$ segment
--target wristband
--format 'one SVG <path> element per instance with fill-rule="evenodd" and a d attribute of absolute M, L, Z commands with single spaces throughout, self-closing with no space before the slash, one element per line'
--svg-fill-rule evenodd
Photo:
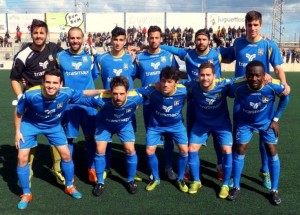
<path fill-rule="evenodd" d="M 278 122 L 279 120 L 279 118 L 275 117 L 274 116 L 273 121 Z"/>

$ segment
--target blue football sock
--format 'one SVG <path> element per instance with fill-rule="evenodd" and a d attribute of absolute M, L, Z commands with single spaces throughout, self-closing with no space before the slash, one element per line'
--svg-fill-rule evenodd
<path fill-rule="evenodd" d="M 104 173 L 106 161 L 106 157 L 105 154 L 99 154 L 95 153 L 95 168 L 97 176 L 98 182 L 99 183 L 104 183 L 103 173 Z"/>
<path fill-rule="evenodd" d="M 73 185 L 74 171 L 74 164 L 72 160 L 71 161 L 67 161 L 67 162 L 62 160 L 61 163 L 61 167 L 65 177 L 66 183 L 67 188 L 68 186 L 72 186 Z"/>
<path fill-rule="evenodd" d="M 268 155 L 267 155 L 265 143 L 263 142 L 262 138 L 260 138 L 259 143 L 259 147 L 261 158 L 261 164 L 262 162 L 261 171 L 264 173 L 269 173 L 268 162 Z"/>
<path fill-rule="evenodd" d="M 159 175 L 158 164 L 158 160 L 156 155 L 155 153 L 151 155 L 148 155 L 148 163 L 151 173 L 153 176 L 154 180 L 160 180 Z"/>
<path fill-rule="evenodd" d="M 95 158 L 96 144 L 94 140 L 86 140 L 86 147 L 88 155 L 88 168 L 91 169 L 95 169 L 95 164 L 94 162 Z"/>
<path fill-rule="evenodd" d="M 166 170 L 168 168 L 172 168 L 173 164 L 172 166 L 173 160 L 173 156 L 174 146 L 172 137 L 168 135 L 165 135 L 164 144 L 164 154 L 165 162 L 165 166 Z"/>
<path fill-rule="evenodd" d="M 181 152 L 178 156 L 178 180 L 183 180 L 183 179 L 185 172 L 188 161 L 188 154 L 181 154 Z"/>
<path fill-rule="evenodd" d="M 234 187 L 236 188 L 240 188 L 240 181 L 242 172 L 244 165 L 245 159 L 245 155 L 240 155 L 236 153 L 234 154 L 233 167 L 233 177 Z"/>
<path fill-rule="evenodd" d="M 137 162 L 138 164 L 137 159 L 138 161 L 136 153 L 132 154 L 127 154 L 126 157 L 126 162 L 128 177 L 128 182 L 134 181 L 134 178 L 136 174 L 137 168 Z"/>
<path fill-rule="evenodd" d="M 280 161 L 278 155 L 279 154 L 274 155 L 276 156 L 268 157 L 269 168 L 270 172 L 271 184 L 271 189 L 274 190 L 278 190 L 278 186 L 280 173 Z"/>
<path fill-rule="evenodd" d="M 197 151 L 195 152 L 189 152 L 189 155 L 188 160 L 190 172 L 192 177 L 194 181 L 200 181 L 200 157 Z"/>
<path fill-rule="evenodd" d="M 232 156 L 231 152 L 230 154 L 225 154 L 224 152 L 223 157 L 223 162 L 222 166 L 223 172 L 223 185 L 227 185 L 229 184 L 230 176 L 231 178 L 232 168 Z"/>
<path fill-rule="evenodd" d="M 17 167 L 17 174 L 19 179 L 20 185 L 22 189 L 24 195 L 25 193 L 27 194 L 31 193 L 29 182 L 29 177 L 30 173 L 29 166 L 27 163 L 26 165 L 22 167 L 18 166 Z"/>
<path fill-rule="evenodd" d="M 107 145 L 105 154 L 106 164 L 105 169 L 110 169 L 111 167 L 111 159 L 112 147 L 112 143 L 111 142 L 107 143 Z"/>

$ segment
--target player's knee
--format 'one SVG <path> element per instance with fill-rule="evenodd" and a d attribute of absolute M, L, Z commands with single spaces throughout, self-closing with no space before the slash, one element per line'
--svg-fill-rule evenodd
<path fill-rule="evenodd" d="M 238 154 L 243 155 L 246 153 L 247 148 L 247 144 L 238 144 L 238 146 L 237 150 Z"/>
<path fill-rule="evenodd" d="M 17 165 L 21 167 L 25 166 L 28 162 L 28 155 L 18 155 L 18 160 Z"/>
<path fill-rule="evenodd" d="M 147 155 L 151 155 L 155 153 L 156 149 L 155 147 L 146 147 L 146 153 Z"/>
<path fill-rule="evenodd" d="M 275 156 L 277 153 L 277 145 L 275 144 L 266 144 L 266 149 L 268 156 Z"/>

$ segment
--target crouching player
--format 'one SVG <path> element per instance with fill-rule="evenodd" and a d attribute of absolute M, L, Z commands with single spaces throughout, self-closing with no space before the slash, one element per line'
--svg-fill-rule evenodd
<path fill-rule="evenodd" d="M 222 154 L 223 184 L 218 197 L 225 199 L 228 195 L 229 189 L 228 185 L 231 174 L 232 168 L 232 127 L 229 115 L 228 107 L 226 98 L 229 94 L 230 86 L 232 81 L 228 79 L 216 79 L 215 69 L 213 63 L 205 62 L 199 67 L 198 80 L 185 83 L 185 84 L 191 93 L 195 104 L 195 119 L 190 133 L 189 142 L 189 158 L 188 163 L 190 172 L 193 178 L 193 183 L 191 184 L 188 192 L 191 194 L 195 194 L 200 187 L 202 186 L 200 178 L 200 161 L 198 152 L 203 144 L 205 146 L 210 134 L 214 135 L 218 143 L 221 146 Z"/>
<path fill-rule="evenodd" d="M 186 165 L 188 160 L 188 144 L 187 133 L 183 123 L 182 111 L 185 101 L 187 93 L 185 86 L 178 84 L 179 76 L 178 70 L 171 67 L 165 67 L 160 74 L 160 78 L 159 87 L 151 86 L 144 88 L 140 88 L 139 92 L 148 97 L 151 113 L 149 122 L 147 126 L 146 141 L 146 151 L 148 158 L 148 162 L 153 178 L 146 187 L 147 192 L 155 189 L 160 183 L 158 159 L 155 153 L 158 144 L 163 144 L 162 135 L 169 135 L 178 146 L 179 147 L 178 168 L 178 174 L 177 183 L 180 191 L 187 192 L 188 188 L 183 179 Z"/>
<path fill-rule="evenodd" d="M 51 70 L 45 72 L 42 82 L 42 85 L 30 88 L 24 94 L 19 101 L 14 115 L 15 131 L 15 145 L 18 150 L 17 173 L 21 187 L 23 191 L 23 195 L 21 195 L 21 200 L 18 204 L 18 209 L 23 209 L 27 208 L 28 204 L 32 199 L 32 195 L 29 183 L 29 176 L 30 172 L 28 162 L 31 147 L 37 147 L 37 142 L 36 137 L 40 134 L 44 134 L 51 145 L 56 147 L 62 159 L 61 165 L 66 181 L 65 192 L 76 199 L 80 199 L 82 196 L 80 192 L 78 192 L 72 182 L 74 175 L 74 165 L 68 148 L 66 136 L 61 125 L 61 117 L 69 102 L 75 103 L 79 103 L 84 95 L 94 95 L 102 91 L 99 90 L 75 91 L 69 88 L 61 88 L 62 82 L 61 74 L 59 70 Z"/>
<path fill-rule="evenodd" d="M 103 175 L 105 170 L 106 164 L 105 154 L 108 143 L 112 141 L 112 135 L 117 134 L 123 145 L 126 156 L 126 164 L 128 176 L 127 183 L 127 189 L 129 193 L 134 194 L 137 192 L 137 185 L 134 179 L 137 171 L 137 157 L 135 149 L 135 136 L 132 121 L 132 117 L 139 105 L 143 105 L 143 96 L 134 90 L 128 92 L 129 86 L 129 82 L 127 78 L 123 76 L 116 76 L 111 80 L 110 87 L 111 90 L 104 92 L 97 96 L 91 98 L 90 103 L 95 107 L 99 107 L 101 108 L 97 115 L 95 139 L 96 141 L 95 167 L 97 176 L 97 183 L 93 189 L 93 193 L 95 196 L 99 196 L 103 193 L 104 187 L 104 179 Z"/>
<path fill-rule="evenodd" d="M 234 188 L 229 192 L 228 199 L 230 200 L 234 200 L 239 196 L 240 190 L 240 180 L 244 164 L 247 146 L 252 137 L 254 131 L 258 131 L 260 136 L 265 144 L 268 157 L 268 165 L 270 172 L 271 183 L 270 202 L 278 206 L 281 202 L 278 192 L 278 187 L 280 171 L 280 162 L 277 150 L 277 145 L 279 133 L 279 128 L 278 121 L 289 101 L 289 96 L 283 94 L 285 88 L 279 80 L 274 80 L 267 84 L 263 83 L 265 72 L 264 65 L 259 61 L 251 61 L 246 67 L 246 80 L 232 85 L 231 93 L 235 98 L 235 105 L 239 105 L 241 109 L 237 112 L 236 129 L 236 134 L 237 150 L 233 157 L 233 176 Z M 277 109 L 275 111 L 276 100 L 276 96 L 280 97 Z"/>

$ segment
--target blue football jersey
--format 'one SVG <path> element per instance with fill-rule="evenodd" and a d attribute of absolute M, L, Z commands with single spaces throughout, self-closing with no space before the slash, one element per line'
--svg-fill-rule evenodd
<path fill-rule="evenodd" d="M 163 68 L 170 66 L 174 67 L 179 68 L 179 67 L 173 55 L 170 53 L 164 50 L 160 50 L 160 52 L 155 54 L 152 54 L 147 51 L 142 52 L 136 56 L 137 72 L 136 77 L 140 79 L 141 80 L 141 84 L 144 88 L 145 87 L 153 83 L 155 83 L 159 81 L 159 76 Z"/>
<path fill-rule="evenodd" d="M 129 89 L 133 89 L 134 88 L 134 84 L 133 80 L 135 76 L 136 70 L 135 63 L 132 62 L 132 58 L 130 54 L 126 54 L 124 50 L 124 54 L 122 56 L 118 57 L 113 56 L 110 52 L 105 53 L 101 55 L 97 56 L 97 60 L 96 60 L 99 67 L 101 77 L 103 84 L 104 89 L 110 89 L 110 83 L 112 78 L 118 76 L 124 76 L 128 78 L 129 82 Z"/>
<path fill-rule="evenodd" d="M 185 61 L 186 65 L 186 71 L 188 76 L 188 80 L 197 80 L 199 76 L 198 74 L 199 72 L 199 68 L 202 63 L 209 62 L 213 64 L 215 68 L 215 72 L 216 78 L 221 78 L 221 63 L 222 57 L 219 51 L 219 49 L 209 49 L 208 53 L 204 55 L 199 55 L 195 49 L 177 48 L 177 47 L 162 45 L 161 48 L 166 50 L 178 56 L 181 60 Z"/>
<path fill-rule="evenodd" d="M 57 54 L 57 59 L 61 72 L 62 72 L 64 85 L 65 86 L 78 90 L 95 89 L 94 79 L 98 77 L 98 70 L 96 66 L 94 66 L 94 58 L 84 51 L 83 51 L 78 54 L 72 54 L 69 50 L 65 50 Z"/>
<path fill-rule="evenodd" d="M 183 122 L 182 111 L 185 101 L 187 95 L 187 91 L 185 86 L 177 83 L 176 91 L 173 95 L 169 96 L 164 95 L 160 92 L 156 90 L 154 86 L 150 86 L 143 88 L 136 89 L 143 95 L 148 97 L 150 105 L 152 111 L 148 127 L 172 127 L 177 125 Z"/>
<path fill-rule="evenodd" d="M 195 107 L 195 115 L 196 117 L 195 122 L 202 126 L 209 127 L 213 129 L 215 128 L 219 128 L 231 126 L 231 124 L 227 102 L 227 97 L 229 94 L 230 86 L 232 83 L 232 79 L 215 79 L 214 83 L 214 87 L 211 91 L 206 91 L 202 89 L 198 81 L 189 82 L 185 83 L 185 84 L 192 95 L 194 99 Z"/>
<path fill-rule="evenodd" d="M 109 130 L 119 130 L 125 126 L 129 123 L 131 123 L 132 117 L 135 112 L 139 106 L 143 104 L 144 97 L 135 90 L 130 90 L 132 91 L 128 91 L 127 99 L 124 105 L 119 107 L 120 106 L 115 106 L 112 100 L 112 95 L 108 92 L 102 93 L 97 96 L 87 98 L 85 102 L 87 106 L 92 106 L 100 109 L 97 115 L 97 123 L 101 123 L 104 126 Z"/>
<path fill-rule="evenodd" d="M 236 120 L 237 124 L 249 124 L 255 128 L 264 130 L 268 129 L 270 123 L 275 116 L 278 110 L 275 110 L 276 106 L 276 101 L 275 103 L 276 96 L 280 95 L 284 90 L 284 88 L 280 81 L 274 78 L 271 82 L 265 85 L 260 89 L 255 91 L 249 88 L 246 80 L 243 81 L 239 80 L 232 85 L 230 91 L 230 95 L 235 98 L 235 103 L 240 107 L 236 114 Z M 284 110 L 279 110 L 280 112 Z"/>
<path fill-rule="evenodd" d="M 22 120 L 30 123 L 41 129 L 49 129 L 57 125 L 61 122 L 62 113 L 66 108 L 69 102 L 74 103 L 80 102 L 83 95 L 82 91 L 76 91 L 70 88 L 66 87 L 60 88 L 59 92 L 54 99 L 48 99 L 42 95 L 42 90 L 41 86 L 37 86 L 31 88 L 27 90 L 19 101 L 17 107 L 17 113 L 23 115 Z"/>
<path fill-rule="evenodd" d="M 246 65 L 250 62 L 254 60 L 260 61 L 264 64 L 266 73 L 270 73 L 270 68 L 269 63 L 274 67 L 282 64 L 283 62 L 281 54 L 279 49 L 275 42 L 271 40 L 262 39 L 257 42 L 253 43 L 248 42 L 245 36 L 240 38 L 237 38 L 234 42 L 233 46 L 221 50 L 222 55 L 224 59 L 236 60 L 235 71 L 235 77 L 244 76 L 246 72 Z"/>

